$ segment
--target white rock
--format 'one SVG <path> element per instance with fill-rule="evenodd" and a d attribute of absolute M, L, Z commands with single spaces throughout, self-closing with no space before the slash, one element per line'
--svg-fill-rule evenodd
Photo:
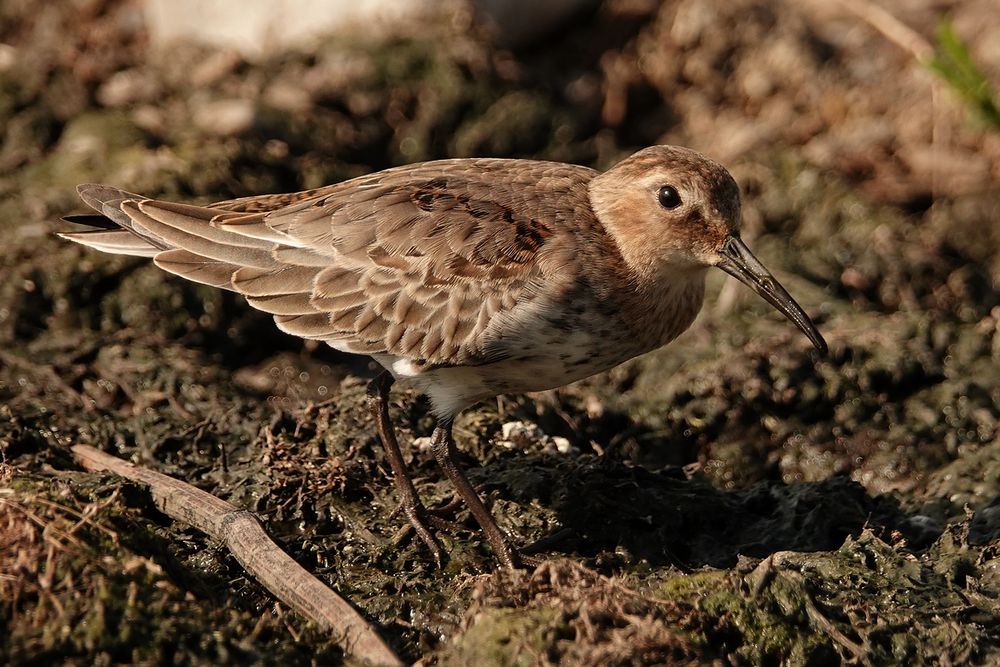
<path fill-rule="evenodd" d="M 303 45 L 323 35 L 352 28 L 371 34 L 390 23 L 416 19 L 419 14 L 440 5 L 432 0 L 271 0 L 145 0 L 146 20 L 153 42 L 162 45 L 178 39 L 189 39 L 222 47 L 232 48 L 247 56 L 255 56 Z"/>
<path fill-rule="evenodd" d="M 145 20 L 154 44 L 165 45 L 177 39 L 193 40 L 223 48 L 233 49 L 248 57 L 257 57 L 278 51 L 305 46 L 315 39 L 336 32 L 362 32 L 369 37 L 392 32 L 395 26 L 420 26 L 422 22 L 442 17 L 458 20 L 468 13 L 466 0 L 144 0 Z M 477 20 L 488 27 L 502 44 L 513 46 L 529 43 L 553 31 L 577 14 L 597 5 L 597 0 L 471 0 Z"/>
<path fill-rule="evenodd" d="M 239 134 L 251 128 L 255 119 L 255 108 L 249 101 L 236 99 L 219 100 L 206 103 L 195 108 L 194 113 L 194 122 L 199 128 L 217 135 L 226 136 Z"/>
<path fill-rule="evenodd" d="M 424 452 L 431 451 L 433 439 L 431 437 L 423 436 L 412 439 L 412 447 L 419 451 Z"/>
<path fill-rule="evenodd" d="M 96 95 L 99 102 L 103 105 L 109 107 L 121 107 L 141 102 L 149 101 L 157 95 L 158 87 L 156 83 L 147 72 L 139 68 L 134 68 L 117 72 L 108 78 L 98 89 Z"/>
<path fill-rule="evenodd" d="M 519 421 L 512 421 L 502 424 L 501 429 L 502 439 L 509 441 L 519 441 L 523 442 L 537 440 L 544 437 L 544 432 L 534 423 Z"/>
<path fill-rule="evenodd" d="M 568 454 L 573 453 L 577 450 L 567 438 L 560 436 L 551 436 L 551 442 L 557 452 L 561 454 Z"/>
<path fill-rule="evenodd" d="M 17 61 L 17 52 L 15 47 L 4 43 L 0 43 L 0 72 L 5 72 L 11 69 Z"/>

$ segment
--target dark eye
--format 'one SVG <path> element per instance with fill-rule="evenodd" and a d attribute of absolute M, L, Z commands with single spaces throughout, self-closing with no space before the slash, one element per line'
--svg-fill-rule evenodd
<path fill-rule="evenodd" d="M 673 209 L 681 205 L 681 199 L 679 194 L 675 187 L 668 185 L 661 187 L 658 192 L 658 199 L 661 206 L 667 209 Z"/>

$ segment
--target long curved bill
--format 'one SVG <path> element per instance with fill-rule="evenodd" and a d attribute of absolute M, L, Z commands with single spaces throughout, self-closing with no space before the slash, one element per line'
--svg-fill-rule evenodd
<path fill-rule="evenodd" d="M 822 354 L 826 354 L 828 347 L 826 342 L 813 322 L 797 303 L 766 268 L 755 257 L 739 237 L 728 236 L 720 253 L 720 260 L 716 265 L 748 286 L 787 317 L 791 321 L 796 324 Z"/>

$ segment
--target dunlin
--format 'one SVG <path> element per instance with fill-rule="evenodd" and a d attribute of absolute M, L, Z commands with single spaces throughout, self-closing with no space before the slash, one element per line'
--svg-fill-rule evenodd
<path fill-rule="evenodd" d="M 369 384 L 369 404 L 386 452 L 405 514 L 439 563 L 442 549 L 430 528 L 436 522 L 422 503 L 408 475 L 388 414 L 388 391 L 397 379 L 428 395 L 437 423 L 432 439 L 436 459 L 480 525 L 499 563 L 516 568 L 521 558 L 458 466 L 451 432 L 454 416 L 470 405 L 499 394 L 550 389 L 593 375 L 672 341 L 691 324 L 702 305 L 707 268 L 718 267 L 745 283 L 794 322 L 821 352 L 827 347 L 813 322 L 739 238 L 740 198 L 737 183 L 722 166 L 689 149 L 656 145 L 638 152 L 603 173 L 581 166 L 541 161 L 494 159 L 452 159 L 398 167 L 306 192 L 248 197 L 201 207 L 155 200 L 103 185 L 81 185 L 78 194 L 101 215 L 72 216 L 66 219 L 95 228 L 61 236 L 106 252 L 153 258 L 156 265 L 183 278 L 241 293 L 253 307 L 271 314 L 280 330 L 306 338 L 322 340 L 338 350 L 371 356 L 386 369 Z"/>

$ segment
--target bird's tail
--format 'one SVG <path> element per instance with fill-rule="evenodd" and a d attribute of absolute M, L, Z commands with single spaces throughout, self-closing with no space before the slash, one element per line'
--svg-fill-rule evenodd
<path fill-rule="evenodd" d="M 207 207 L 153 200 L 105 185 L 86 184 L 77 187 L 81 199 L 101 215 L 67 216 L 66 221 L 91 227 L 84 231 L 59 233 L 61 237 L 105 252 L 151 258 L 160 268 L 193 281 L 225 289 L 239 291 L 233 282 L 234 274 L 241 268 L 279 271 L 280 267 L 270 254 L 276 243 L 239 233 L 244 226 L 237 226 L 235 232 L 215 226 L 227 222 L 261 218 L 262 214 L 225 210 L 222 203 Z"/>
<path fill-rule="evenodd" d="M 146 198 L 113 187 L 96 184 L 83 184 L 76 188 L 82 200 L 100 214 L 69 215 L 62 220 L 91 228 L 84 231 L 58 233 L 60 237 L 109 253 L 145 257 L 153 257 L 158 253 L 171 247 L 166 241 L 136 224 L 121 208 L 123 201 L 140 201 Z"/>

